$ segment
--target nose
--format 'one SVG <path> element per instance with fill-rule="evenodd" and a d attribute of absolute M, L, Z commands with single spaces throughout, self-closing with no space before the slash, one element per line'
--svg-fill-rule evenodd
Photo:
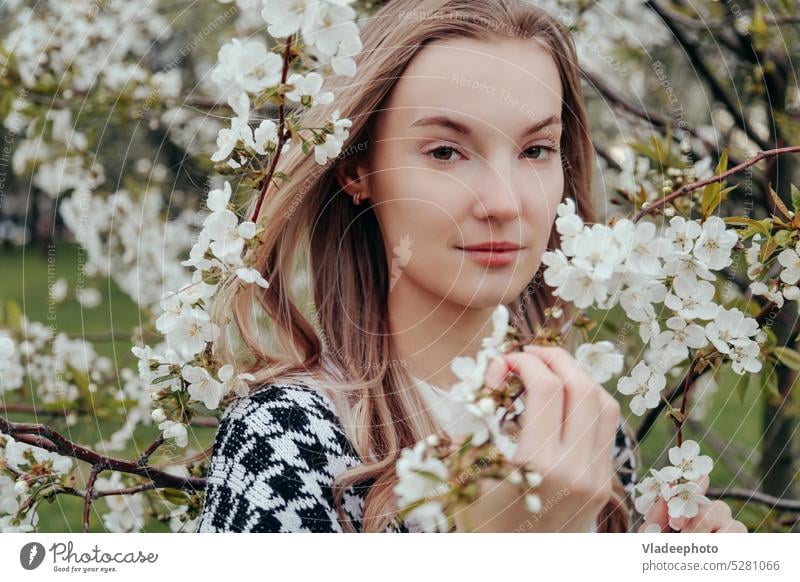
<path fill-rule="evenodd" d="M 482 220 L 493 218 L 499 221 L 506 221 L 515 219 L 521 212 L 521 201 L 522 185 L 518 183 L 518 178 L 514 172 L 511 162 L 498 156 L 493 159 L 485 159 L 480 170 L 480 176 L 477 181 L 473 209 L 475 217 Z"/>

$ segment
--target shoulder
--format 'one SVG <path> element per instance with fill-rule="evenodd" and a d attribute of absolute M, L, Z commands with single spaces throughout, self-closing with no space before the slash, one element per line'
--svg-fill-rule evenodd
<path fill-rule="evenodd" d="M 221 417 L 216 439 L 215 456 L 237 455 L 243 446 L 251 446 L 266 454 L 260 458 L 266 460 L 279 454 L 290 462 L 315 461 L 315 458 L 304 459 L 305 456 L 317 454 L 354 456 L 354 452 L 330 399 L 319 390 L 298 384 L 268 384 L 256 389 L 249 395 L 236 399 L 226 408 Z"/>
<path fill-rule="evenodd" d="M 329 398 L 316 389 L 294 384 L 269 384 L 231 402 L 221 415 L 207 477 L 206 494 L 200 531 L 340 531 L 332 501 L 331 485 L 341 472 L 360 463 Z"/>
<path fill-rule="evenodd" d="M 279 426 L 284 429 L 297 429 L 306 430 L 313 429 L 327 443 L 334 440 L 333 436 L 343 434 L 341 422 L 330 399 L 319 390 L 298 384 L 267 384 L 253 390 L 249 395 L 233 400 L 224 411 L 220 420 L 220 430 L 224 425 L 241 424 L 246 425 L 254 431 L 268 430 L 272 427 Z"/>

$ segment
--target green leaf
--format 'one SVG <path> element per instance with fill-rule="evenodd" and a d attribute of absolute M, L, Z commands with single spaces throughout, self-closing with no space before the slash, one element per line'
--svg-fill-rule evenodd
<path fill-rule="evenodd" d="M 792 183 L 790 189 L 791 196 L 792 206 L 795 213 L 800 213 L 800 190 Z"/>
<path fill-rule="evenodd" d="M 752 388 L 757 391 L 761 385 L 763 375 L 755 374 L 748 374 L 748 378 L 747 381 L 743 381 L 744 379 L 740 378 L 737 382 L 736 387 L 737 395 L 741 404 L 743 404 L 745 399 L 746 393 Z"/>
<path fill-rule="evenodd" d="M 777 209 L 783 214 L 786 219 L 791 220 L 792 218 L 788 209 L 784 203 L 777 194 L 769 183 L 768 188 L 771 197 Z"/>
<path fill-rule="evenodd" d="M 800 370 L 800 353 L 796 350 L 786 347 L 777 346 L 772 349 L 775 354 L 778 361 L 779 361 L 789 368 L 796 371 Z"/>
<path fill-rule="evenodd" d="M 17 331 L 21 330 L 22 313 L 17 302 L 12 300 L 6 301 L 6 308 L 4 316 L 4 324 L 10 329 Z"/>
<path fill-rule="evenodd" d="M 784 248 L 791 245 L 793 235 L 793 231 L 782 230 L 777 232 L 773 238 L 777 246 Z"/>
<path fill-rule="evenodd" d="M 10 114 L 13 107 L 15 97 L 14 96 L 14 91 L 4 91 L 2 97 L 0 97 L 0 119 L 6 119 Z"/>
<path fill-rule="evenodd" d="M 778 390 L 778 377 L 777 373 L 771 373 L 767 375 L 762 383 L 762 390 L 768 402 L 775 404 L 775 403 L 779 402 L 782 397 Z"/>
<path fill-rule="evenodd" d="M 284 172 L 279 171 L 275 171 L 273 175 L 273 179 L 279 179 L 285 182 L 289 182 L 291 181 L 291 177 L 287 174 Z"/>
<path fill-rule="evenodd" d="M 473 435 L 469 434 L 462 444 L 460 448 L 459 449 L 459 456 L 463 456 L 472 445 L 472 441 Z"/>
<path fill-rule="evenodd" d="M 746 239 L 757 233 L 762 234 L 765 238 L 769 238 L 771 233 L 771 223 L 770 219 L 755 220 L 747 217 L 724 217 L 723 219 L 726 224 L 737 226 L 747 226 L 748 228 L 739 232 L 739 237 L 746 240 Z"/>
<path fill-rule="evenodd" d="M 434 473 L 426 470 L 420 469 L 414 469 L 413 472 L 417 474 L 421 475 L 435 482 L 442 482 L 440 477 Z"/>
<path fill-rule="evenodd" d="M 704 189 L 701 200 L 701 212 L 704 217 L 708 217 L 721 203 L 723 196 L 723 187 L 724 181 L 719 181 L 708 184 Z M 727 150 L 723 150 L 713 175 L 718 175 L 724 173 L 727 168 L 727 163 L 728 159 Z M 726 188 L 725 193 L 731 190 Z"/>
<path fill-rule="evenodd" d="M 184 505 L 188 504 L 189 500 L 189 496 L 183 491 L 178 489 L 170 488 L 164 488 L 159 490 L 159 494 L 166 500 L 177 505 Z"/>

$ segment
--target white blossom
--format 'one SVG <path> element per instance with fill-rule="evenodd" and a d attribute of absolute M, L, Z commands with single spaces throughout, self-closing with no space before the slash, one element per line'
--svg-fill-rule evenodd
<path fill-rule="evenodd" d="M 323 84 L 323 77 L 315 72 L 311 72 L 306 75 L 297 74 L 293 74 L 287 79 L 287 83 L 294 85 L 294 89 L 286 93 L 286 97 L 293 101 L 302 103 L 305 107 L 310 107 L 314 104 L 328 104 L 334 101 L 334 96 L 332 92 L 320 92 Z"/>
<path fill-rule="evenodd" d="M 123 495 L 104 495 L 103 499 L 111 510 L 102 516 L 107 531 L 119 533 L 140 532 L 144 526 L 145 520 L 145 509 L 144 498 L 142 494 Z M 121 475 L 118 471 L 113 471 L 110 477 L 100 477 L 96 480 L 95 487 L 98 491 L 120 490 L 126 486 L 122 480 Z"/>
<path fill-rule="evenodd" d="M 702 228 L 699 223 L 693 220 L 687 220 L 679 216 L 671 218 L 669 227 L 666 231 L 665 235 L 673 244 L 679 253 L 689 253 L 693 249 L 695 241 L 702 232 Z"/>
<path fill-rule="evenodd" d="M 737 308 L 728 309 L 720 308 L 719 312 L 714 320 L 706 325 L 706 332 L 708 339 L 712 342 L 719 352 L 725 354 L 730 353 L 733 340 L 746 339 L 755 335 L 759 330 L 757 321 L 751 317 L 747 317 Z"/>
<path fill-rule="evenodd" d="M 482 339 L 482 349 L 487 350 L 491 350 L 496 354 L 502 353 L 501 349 L 508 331 L 510 314 L 506 306 L 500 303 L 493 312 L 491 321 L 493 326 L 492 336 Z"/>
<path fill-rule="evenodd" d="M 717 216 L 711 216 L 702 224 L 702 232 L 695 243 L 693 251 L 695 256 L 709 268 L 715 270 L 721 270 L 732 263 L 731 252 L 739 238 L 733 229 L 727 229 L 724 220 Z"/>
<path fill-rule="evenodd" d="M 698 280 L 691 281 L 679 276 L 673 282 L 673 288 L 664 300 L 664 305 L 676 312 L 678 316 L 686 320 L 702 319 L 707 320 L 716 318 L 720 306 L 714 302 L 715 288 L 710 282 Z"/>
<path fill-rule="evenodd" d="M 593 377 L 599 383 L 603 383 L 609 380 L 613 376 L 618 374 L 622 371 L 624 363 L 624 358 L 622 354 L 618 352 L 612 342 L 604 340 L 596 343 L 584 343 L 578 347 L 575 354 L 575 358 Z"/>
<path fill-rule="evenodd" d="M 780 279 L 786 284 L 793 285 L 800 281 L 800 243 L 799 241 L 794 249 L 785 249 L 780 252 L 778 256 L 778 261 L 784 268 L 780 274 Z"/>
<path fill-rule="evenodd" d="M 711 503 L 709 499 L 703 494 L 701 486 L 697 482 L 690 481 L 673 486 L 669 491 L 668 508 L 669 517 L 674 518 L 679 518 L 683 517 L 690 518 L 697 516 L 699 505 L 706 505 Z"/>
<path fill-rule="evenodd" d="M 226 386 L 221 382 L 213 378 L 206 369 L 198 366 L 186 365 L 182 371 L 183 378 L 189 383 L 188 390 L 190 396 L 195 400 L 202 402 L 210 410 L 215 410 L 219 405 L 220 401 L 226 392 Z"/>
<path fill-rule="evenodd" d="M 761 235 L 757 233 L 752 238 L 751 245 L 746 250 L 745 254 L 747 265 L 747 276 L 752 280 L 756 279 L 764 270 L 764 265 L 760 262 L 759 257 L 761 249 L 760 241 L 761 239 Z M 800 279 L 800 270 L 798 270 L 798 279 Z M 779 256 L 779 263 L 780 261 L 780 254 Z M 798 262 L 800 266 L 800 259 Z"/>
<path fill-rule="evenodd" d="M 218 55 L 218 63 L 211 73 L 211 79 L 224 89 L 231 90 L 236 94 L 241 93 L 257 94 L 268 88 L 276 86 L 280 82 L 283 63 L 283 59 L 279 55 L 268 51 L 264 43 L 258 40 L 241 40 L 234 38 L 220 48 Z"/>
<path fill-rule="evenodd" d="M 419 442 L 411 449 L 407 448 L 402 451 L 399 459 L 396 464 L 396 472 L 398 476 L 398 481 L 393 490 L 398 500 L 398 504 L 401 509 L 421 500 L 427 500 L 408 514 L 407 520 L 417 522 L 425 532 L 447 531 L 447 520 L 441 503 L 435 498 L 447 492 L 446 487 L 449 474 L 447 466 L 439 459 L 432 455 L 427 455 L 427 444 L 424 440 Z"/>
<path fill-rule="evenodd" d="M 182 448 L 186 447 L 188 444 L 188 436 L 186 426 L 180 423 L 170 420 L 165 420 L 158 425 L 159 429 L 163 431 L 164 438 L 174 438 L 178 446 Z"/>
<path fill-rule="evenodd" d="M 678 356 L 682 358 L 688 357 L 688 348 L 698 349 L 703 347 L 708 344 L 704 328 L 695 324 L 690 324 L 680 317 L 669 317 L 666 324 L 669 329 L 662 332 L 651 341 L 654 348 L 660 348 L 664 347 Z"/>
<path fill-rule="evenodd" d="M 246 283 L 250 284 L 255 283 L 265 289 L 269 287 L 269 282 L 265 279 L 263 277 L 259 271 L 253 268 L 241 267 L 235 271 L 237 277 Z"/>
<path fill-rule="evenodd" d="M 653 371 L 643 362 L 639 362 L 633 369 L 630 376 L 623 377 L 618 381 L 617 388 L 624 395 L 634 395 L 629 405 L 633 413 L 640 416 L 648 409 L 655 408 L 660 400 L 660 393 L 666 384 L 666 379 L 663 375 Z"/>
<path fill-rule="evenodd" d="M 230 364 L 226 364 L 219 369 L 218 376 L 223 385 L 223 389 L 225 393 L 232 392 L 240 396 L 246 396 L 249 392 L 249 387 L 246 382 L 255 380 L 255 376 L 249 373 L 245 373 L 235 374 L 234 367 Z"/>
<path fill-rule="evenodd" d="M 318 164 L 324 165 L 328 158 L 334 158 L 339 155 L 344 142 L 349 136 L 348 128 L 352 125 L 352 121 L 348 119 L 340 119 L 340 110 L 335 110 L 332 115 L 331 121 L 333 125 L 333 133 L 326 134 L 324 144 L 315 144 L 315 159 Z"/>
<path fill-rule="evenodd" d="M 698 479 L 703 475 L 708 475 L 713 467 L 713 463 L 711 457 L 706 455 L 700 455 L 700 448 L 697 442 L 693 440 L 686 440 L 679 446 L 670 448 L 669 453 L 670 462 L 681 471 L 681 477 L 691 481 Z"/>
<path fill-rule="evenodd" d="M 169 346 L 185 358 L 191 358 L 204 349 L 207 343 L 215 340 L 220 332 L 217 325 L 211 322 L 208 314 L 201 309 L 193 308 L 189 306 L 183 306 L 177 316 L 172 316 L 165 325 L 166 340 Z"/>

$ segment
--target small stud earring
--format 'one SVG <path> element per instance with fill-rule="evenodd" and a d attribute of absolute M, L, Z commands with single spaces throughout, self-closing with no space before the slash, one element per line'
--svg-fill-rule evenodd
<path fill-rule="evenodd" d="M 361 194 L 361 192 L 356 192 L 353 197 L 353 201 L 354 205 L 360 205 L 361 203 L 361 198 L 360 200 Z"/>

